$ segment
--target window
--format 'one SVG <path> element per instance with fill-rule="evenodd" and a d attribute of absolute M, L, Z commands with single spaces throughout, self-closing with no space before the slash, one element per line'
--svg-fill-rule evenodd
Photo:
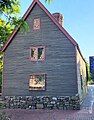
<path fill-rule="evenodd" d="M 29 82 L 29 90 L 45 90 L 45 74 L 42 74 L 38 75 L 31 75 Z"/>
<path fill-rule="evenodd" d="M 83 80 L 82 75 L 80 75 L 81 83 L 81 88 L 83 91 Z"/>
<path fill-rule="evenodd" d="M 29 48 L 31 49 L 30 52 L 31 50 L 30 55 L 32 61 L 41 61 L 45 59 L 45 47 L 41 46 L 37 47 L 33 47 Z"/>
<path fill-rule="evenodd" d="M 40 28 L 40 18 L 36 18 L 38 19 L 34 19 L 33 28 L 35 30 L 41 29 Z"/>
<path fill-rule="evenodd" d="M 34 61 L 32 60 L 37 60 L 37 48 L 33 47 L 32 49 L 31 47 L 31 60 Z"/>

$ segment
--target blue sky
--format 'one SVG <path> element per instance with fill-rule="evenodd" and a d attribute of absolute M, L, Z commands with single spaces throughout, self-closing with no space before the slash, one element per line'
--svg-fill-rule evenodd
<path fill-rule="evenodd" d="M 90 56 L 94 56 L 94 0 L 53 0 L 53 2 L 51 4 L 45 3 L 45 0 L 40 0 L 51 13 L 57 12 L 61 12 L 59 13 L 63 14 L 64 18 L 64 27 L 68 32 L 77 42 L 78 43 L 82 53 L 85 59 L 88 61 L 89 57 Z M 29 6 L 32 2 L 32 0 L 20 0 L 21 2 L 21 14 L 23 15 L 25 13 Z"/>

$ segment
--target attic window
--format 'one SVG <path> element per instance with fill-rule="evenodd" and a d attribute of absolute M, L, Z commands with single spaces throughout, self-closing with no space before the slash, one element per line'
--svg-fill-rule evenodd
<path fill-rule="evenodd" d="M 31 75 L 29 82 L 29 90 L 45 90 L 45 74 L 41 74 L 37 75 Z"/>
<path fill-rule="evenodd" d="M 31 61 L 43 61 L 45 58 L 45 47 L 43 46 L 39 46 L 37 47 L 31 47 L 30 50 L 30 55 Z"/>
<path fill-rule="evenodd" d="M 35 30 L 41 29 L 40 28 L 40 18 L 36 18 L 38 19 L 34 19 L 33 28 Z"/>

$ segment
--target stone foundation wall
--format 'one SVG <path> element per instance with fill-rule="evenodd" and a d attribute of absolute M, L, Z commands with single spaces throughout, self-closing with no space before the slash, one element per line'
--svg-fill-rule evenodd
<path fill-rule="evenodd" d="M 71 110 L 79 110 L 80 108 L 80 103 L 79 96 L 75 96 L 69 97 L 70 96 L 62 97 L 56 97 L 42 96 L 32 97 L 34 96 L 29 96 L 23 97 L 19 96 L 17 97 L 13 96 L 9 97 L 11 96 L 7 96 L 3 98 L 4 108 L 15 109 L 21 108 L 22 109 L 56 109 Z"/>

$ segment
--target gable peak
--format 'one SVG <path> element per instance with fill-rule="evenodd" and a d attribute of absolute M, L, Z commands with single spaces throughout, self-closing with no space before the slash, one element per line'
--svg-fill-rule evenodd
<path fill-rule="evenodd" d="M 71 41 L 73 45 L 77 46 L 77 43 L 76 42 L 68 33 L 59 23 L 56 19 L 55 21 L 55 18 L 44 6 L 40 1 L 41 0 L 33 0 L 32 4 L 30 6 L 25 14 L 24 14 L 23 18 L 25 21 L 28 16 L 31 10 L 34 8 L 35 4 L 38 4 L 39 6 L 49 17 L 56 25 L 61 31 L 62 32 L 66 35 L 67 38 Z M 3 53 L 5 51 L 12 41 L 14 37 L 17 33 L 19 29 L 20 26 L 18 26 L 18 28 L 13 31 L 11 35 L 8 39 L 8 40 L 1 50 Z M 58 14 L 60 15 L 60 13 L 58 13 L 57 12 L 57 17 L 58 19 Z M 63 16 L 61 16 L 61 17 L 62 17 Z"/>
<path fill-rule="evenodd" d="M 38 2 L 40 0 L 33 0 L 34 2 Z"/>

